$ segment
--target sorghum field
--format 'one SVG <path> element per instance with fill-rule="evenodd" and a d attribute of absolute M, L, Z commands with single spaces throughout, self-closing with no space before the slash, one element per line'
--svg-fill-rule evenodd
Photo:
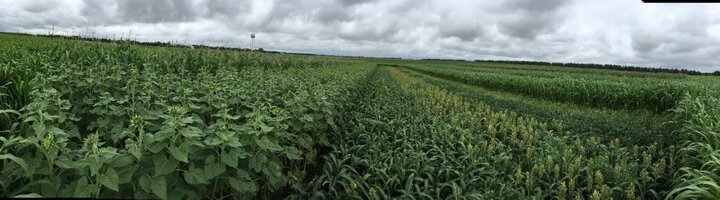
<path fill-rule="evenodd" d="M 720 79 L 716 76 L 483 62 L 429 61 L 297 55 L 203 49 L 140 46 L 125 42 L 105 43 L 0 33 L 0 197 L 64 197 L 174 199 L 708 199 L 720 198 Z"/>

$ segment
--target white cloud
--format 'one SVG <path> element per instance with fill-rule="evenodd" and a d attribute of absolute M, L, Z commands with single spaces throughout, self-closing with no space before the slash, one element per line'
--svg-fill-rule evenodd
<path fill-rule="evenodd" d="M 720 71 L 720 27 L 720 4 L 644 4 L 640 1 L 616 0 L 599 1 L 577 0 L 506 0 L 502 1 L 450 0 L 315 0 L 311 1 L 249 0 L 236 1 L 226 0 L 160 0 L 156 1 L 132 0 L 99 1 L 89 0 L 66 0 L 60 1 L 38 0 L 0 0 L 0 26 L 3 30 L 44 33 L 53 25 L 61 32 L 121 37 L 131 32 L 138 39 L 148 41 L 173 41 L 242 47 L 250 47 L 249 33 L 257 33 L 257 48 L 333 54 L 422 58 L 426 57 L 470 59 L 524 59 L 550 61 L 626 64 L 693 69 L 703 71 Z"/>

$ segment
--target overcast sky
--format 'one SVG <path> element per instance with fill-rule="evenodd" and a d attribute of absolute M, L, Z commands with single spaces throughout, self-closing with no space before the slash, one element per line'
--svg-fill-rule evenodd
<path fill-rule="evenodd" d="M 255 47 L 287 51 L 332 54 L 414 58 L 499 59 L 626 64 L 710 71 L 720 70 L 720 4 L 644 4 L 639 0 L 356 0 L 283 0 L 59 0 L 0 0 L 0 28 L 4 31 L 39 33 L 47 33 L 53 25 L 60 34 L 92 34 L 103 37 L 129 35 L 143 41 L 174 41 L 199 44 L 241 47 L 251 47 L 250 33 L 257 33 Z"/>

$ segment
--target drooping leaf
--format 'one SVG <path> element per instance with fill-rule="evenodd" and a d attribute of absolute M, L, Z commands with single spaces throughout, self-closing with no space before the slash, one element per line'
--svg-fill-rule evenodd
<path fill-rule="evenodd" d="M 4 109 L 6 110 L 0 110 L 0 114 L 13 114 L 20 115 L 20 113 L 14 110 Z"/>
<path fill-rule="evenodd" d="M 30 177 L 32 176 L 34 172 L 25 161 L 25 160 L 19 157 L 9 154 L 1 154 L 0 156 L 0 160 L 3 160 L 8 159 L 14 162 L 20 166 L 23 170 L 26 177 Z"/>

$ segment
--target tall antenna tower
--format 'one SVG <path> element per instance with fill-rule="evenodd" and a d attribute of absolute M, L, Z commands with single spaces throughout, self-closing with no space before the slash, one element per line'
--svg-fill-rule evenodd
<path fill-rule="evenodd" d="M 252 45 L 251 49 L 254 49 L 255 33 L 252 33 L 251 36 L 252 41 Z"/>

